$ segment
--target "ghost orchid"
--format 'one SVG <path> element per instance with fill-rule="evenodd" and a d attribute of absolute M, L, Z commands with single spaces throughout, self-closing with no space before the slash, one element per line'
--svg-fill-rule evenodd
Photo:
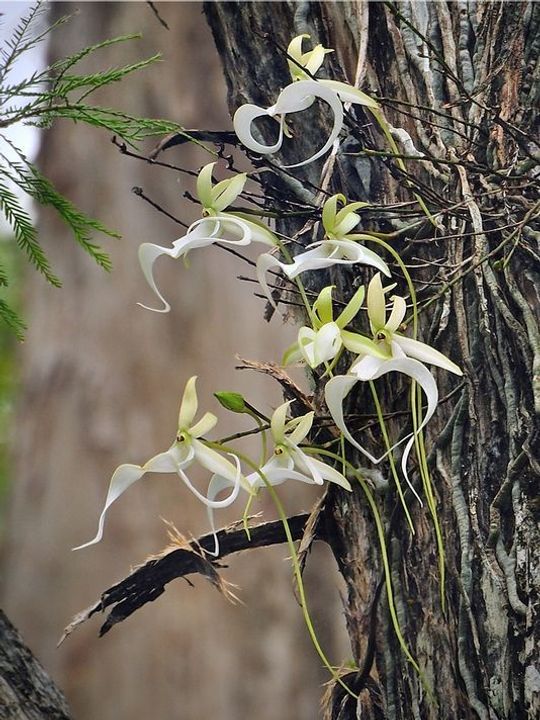
<path fill-rule="evenodd" d="M 238 459 L 234 455 L 235 466 L 215 450 L 207 446 L 201 438 L 217 424 L 217 417 L 208 411 L 195 423 L 195 417 L 198 407 L 198 400 L 196 390 L 196 375 L 188 380 L 184 392 L 178 419 L 178 431 L 175 441 L 168 450 L 153 457 L 142 466 L 130 464 L 123 464 L 116 469 L 111 479 L 104 507 L 99 519 L 97 535 L 92 540 L 73 549 L 78 550 L 99 542 L 102 537 L 106 514 L 112 503 L 116 500 L 134 483 L 143 477 L 147 472 L 162 473 L 176 473 L 196 497 L 209 507 L 215 508 L 229 506 L 237 496 L 242 483 L 249 492 L 250 486 L 242 476 Z M 232 490 L 225 499 L 217 501 L 202 494 L 191 482 L 184 471 L 194 463 L 198 463 L 212 473 L 218 473 L 221 477 L 226 478 Z"/>
<path fill-rule="evenodd" d="M 348 324 L 352 322 L 360 310 L 364 299 L 365 291 L 363 285 L 358 289 L 335 321 L 332 303 L 332 285 L 323 289 L 313 305 L 312 319 L 313 327 L 303 327 L 299 330 L 297 342 L 290 346 L 286 351 L 283 358 L 283 365 L 291 364 L 303 359 L 312 369 L 324 362 L 328 362 L 337 358 L 343 347 L 356 354 L 364 352 L 372 352 L 376 357 L 386 358 L 386 353 L 378 347 L 374 341 L 345 329 Z"/>
<path fill-rule="evenodd" d="M 340 133 L 343 123 L 343 106 L 336 92 L 316 81 L 310 80 L 300 80 L 285 87 L 280 93 L 275 104 L 267 108 L 262 108 L 253 104 L 244 104 L 236 110 L 233 120 L 234 130 L 240 141 L 249 149 L 261 155 L 274 154 L 281 148 L 285 131 L 285 119 L 286 115 L 303 111 L 312 106 L 317 97 L 329 105 L 333 115 L 333 125 L 329 136 L 323 146 L 305 161 L 285 166 L 288 168 L 299 167 L 314 161 L 323 155 L 329 150 Z M 279 133 L 277 141 L 270 145 L 265 145 L 255 139 L 252 130 L 252 123 L 260 117 L 270 117 L 279 121 Z"/>
<path fill-rule="evenodd" d="M 264 253 L 257 259 L 257 278 L 270 302 L 275 305 L 271 292 L 266 281 L 266 272 L 278 266 L 291 281 L 305 271 L 327 268 L 337 264 L 349 265 L 360 263 L 372 266 L 389 277 L 390 273 L 388 266 L 377 254 L 359 243 L 362 240 L 373 240 L 372 236 L 362 233 L 350 234 L 361 219 L 355 211 L 368 204 L 363 202 L 346 203 L 346 198 L 340 193 L 329 198 L 325 203 L 322 210 L 322 222 L 326 239 L 310 244 L 306 251 L 296 256 L 292 263 L 284 263 L 269 253 Z M 338 210 L 338 203 L 343 203 L 344 207 Z"/>
<path fill-rule="evenodd" d="M 233 119 L 234 129 L 240 141 L 249 149 L 260 154 L 273 154 L 281 148 L 285 131 L 285 115 L 305 110 L 312 106 L 316 98 L 321 99 L 329 104 L 334 116 L 332 129 L 327 140 L 321 149 L 306 160 L 286 167 L 290 168 L 299 167 L 314 161 L 326 153 L 332 146 L 339 134 L 343 125 L 343 103 L 361 104 L 374 110 L 378 109 L 377 102 L 361 91 L 344 83 L 327 79 L 313 80 L 312 76 L 319 70 L 326 54 L 334 51 L 317 44 L 310 52 L 302 53 L 302 41 L 310 35 L 300 35 L 293 39 L 289 45 L 288 52 L 290 58 L 288 62 L 293 82 L 281 91 L 275 104 L 265 109 L 253 104 L 246 104 L 237 109 Z M 253 137 L 252 125 L 255 120 L 266 116 L 278 119 L 280 127 L 277 141 L 270 145 L 262 144 Z"/>
<path fill-rule="evenodd" d="M 403 453 L 401 465 L 404 476 L 408 483 L 407 462 L 416 436 L 433 416 L 438 402 L 438 390 L 433 376 L 423 363 L 435 365 L 458 375 L 462 375 L 460 368 L 442 354 L 424 343 L 405 337 L 397 332 L 405 317 L 406 305 L 404 298 L 396 296 L 392 297 L 392 309 L 387 318 L 385 294 L 389 291 L 383 288 L 379 273 L 369 283 L 367 295 L 367 310 L 374 342 L 383 353 L 383 357 L 375 355 L 369 348 L 363 350 L 346 375 L 333 377 L 325 386 L 325 398 L 329 411 L 337 426 L 348 440 L 375 464 L 381 462 L 389 451 L 379 458 L 374 457 L 351 434 L 344 419 L 343 404 L 345 398 L 357 382 L 375 380 L 390 372 L 399 372 L 409 376 L 421 387 L 427 398 L 427 411 L 420 424 L 413 433 L 394 445 L 391 450 L 401 443 L 408 440 Z"/>
<path fill-rule="evenodd" d="M 186 235 L 173 242 L 172 247 L 168 248 L 151 243 L 143 243 L 139 248 L 139 259 L 143 273 L 148 283 L 163 304 L 163 308 L 151 308 L 140 303 L 143 308 L 164 313 L 170 311 L 170 306 L 159 291 L 153 276 L 153 264 L 160 255 L 167 255 L 175 259 L 182 257 L 186 259 L 191 250 L 208 246 L 219 242 L 227 245 L 246 246 L 253 241 L 273 245 L 277 243 L 275 236 L 262 223 L 238 213 L 225 211 L 228 206 L 235 201 L 243 190 L 247 177 L 245 172 L 212 185 L 212 174 L 215 163 L 210 163 L 203 167 L 197 178 L 197 194 L 203 210 L 203 218 L 193 223 L 188 229 Z"/>
<path fill-rule="evenodd" d="M 334 468 L 304 452 L 298 445 L 308 436 L 313 423 L 314 413 L 310 412 L 304 415 L 287 421 L 287 414 L 291 401 L 282 404 L 275 411 L 271 419 L 271 432 L 274 443 L 274 452 L 260 470 L 247 475 L 245 479 L 252 492 L 269 484 L 273 486 L 281 484 L 287 480 L 297 480 L 304 483 L 322 485 L 325 480 L 336 484 L 347 490 L 351 490 L 350 484 L 344 475 Z M 215 499 L 220 492 L 231 486 L 231 478 L 218 471 L 211 479 L 208 490 L 208 513 L 216 544 L 215 554 L 219 553 L 213 515 Z"/>

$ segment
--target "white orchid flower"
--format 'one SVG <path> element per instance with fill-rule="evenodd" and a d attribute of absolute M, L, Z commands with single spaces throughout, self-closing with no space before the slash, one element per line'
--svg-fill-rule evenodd
<path fill-rule="evenodd" d="M 262 155 L 275 153 L 282 147 L 285 125 L 285 119 L 286 115 L 303 111 L 312 106 L 316 98 L 323 100 L 329 105 L 333 115 L 333 126 L 328 138 L 322 147 L 306 160 L 283 167 L 290 168 L 299 167 L 314 161 L 326 153 L 332 146 L 343 126 L 343 107 L 337 93 L 332 89 L 326 87 L 317 81 L 309 80 L 300 80 L 285 87 L 280 93 L 275 104 L 267 108 L 262 108 L 253 104 L 244 104 L 236 110 L 233 120 L 233 124 L 235 132 L 242 144 L 252 151 Z M 262 117 L 269 117 L 277 119 L 279 123 L 279 133 L 277 141 L 270 145 L 265 145 L 256 140 L 252 132 L 252 125 L 255 120 Z"/>
<path fill-rule="evenodd" d="M 245 246 L 253 242 L 261 242 L 271 246 L 277 243 L 276 237 L 260 222 L 241 213 L 225 212 L 226 208 L 235 201 L 243 190 L 247 177 L 245 172 L 212 185 L 212 174 L 215 163 L 210 163 L 202 168 L 197 179 L 197 194 L 203 210 L 204 217 L 193 223 L 188 229 L 186 235 L 174 241 L 170 248 L 151 243 L 142 243 L 138 252 L 140 264 L 147 282 L 163 304 L 163 308 L 154 308 L 138 303 L 142 308 L 164 313 L 170 311 L 170 306 L 159 291 L 153 276 L 153 265 L 157 258 L 163 255 L 167 255 L 175 259 L 182 257 L 186 259 L 191 250 L 208 246 L 218 242 L 228 245 Z"/>
<path fill-rule="evenodd" d="M 211 430 L 217 423 L 216 416 L 207 411 L 200 420 L 194 422 L 198 407 L 198 400 L 196 390 L 196 376 L 189 378 L 185 388 L 178 418 L 178 431 L 175 441 L 168 450 L 153 457 L 142 466 L 130 464 L 123 464 L 116 469 L 111 479 L 104 507 L 99 519 L 97 534 L 92 540 L 73 549 L 78 550 L 99 542 L 102 538 L 106 514 L 112 503 L 116 500 L 133 484 L 149 472 L 160 473 L 176 473 L 196 497 L 209 507 L 215 508 L 228 506 L 235 500 L 242 484 L 249 491 L 250 487 L 241 473 L 239 460 L 234 456 L 235 461 L 234 465 L 215 450 L 207 446 L 200 438 Z M 221 477 L 226 478 L 232 490 L 225 499 L 216 501 L 202 494 L 191 482 L 185 471 L 193 463 L 198 463 L 212 473 L 218 473 Z"/>
<path fill-rule="evenodd" d="M 283 365 L 291 364 L 302 359 L 312 368 L 336 358 L 343 347 L 357 354 L 365 352 L 370 352 L 377 357 L 385 358 L 386 354 L 373 340 L 344 329 L 356 316 L 360 310 L 365 296 L 365 290 L 363 286 L 358 289 L 339 316 L 334 320 L 332 301 L 332 285 L 323 289 L 313 305 L 313 313 L 312 318 L 313 328 L 307 327 L 300 328 L 297 341 L 286 350 L 283 359 Z"/>
<path fill-rule="evenodd" d="M 311 163 L 326 153 L 332 146 L 343 126 L 343 103 L 359 104 L 377 110 L 379 106 L 377 102 L 361 91 L 341 82 L 327 79 L 313 80 L 308 73 L 313 75 L 319 70 L 326 54 L 333 51 L 318 45 L 311 51 L 302 53 L 302 41 L 310 35 L 299 35 L 289 43 L 288 53 L 297 63 L 287 60 L 293 81 L 281 91 L 275 104 L 265 109 L 253 104 L 246 104 L 237 109 L 233 119 L 234 130 L 240 141 L 249 149 L 259 154 L 274 154 L 281 148 L 285 131 L 285 115 L 305 110 L 312 106 L 316 98 L 322 99 L 329 104 L 333 114 L 333 126 L 328 138 L 321 149 L 306 160 L 285 167 L 292 168 Z M 252 125 L 255 120 L 265 116 L 278 119 L 280 127 L 277 141 L 270 145 L 265 145 L 256 140 L 252 132 Z M 307 72 L 298 67 L 298 62 Z"/>
<path fill-rule="evenodd" d="M 438 402 L 438 390 L 434 377 L 423 363 L 435 365 L 458 375 L 462 375 L 460 368 L 441 353 L 424 343 L 405 337 L 397 332 L 403 322 L 406 311 L 406 303 L 403 297 L 393 296 L 391 314 L 387 317 L 385 293 L 389 291 L 383 288 L 380 275 L 378 272 L 369 283 L 367 295 L 367 310 L 374 342 L 383 353 L 383 357 L 375 355 L 369 348 L 362 351 L 345 376 L 336 376 L 329 381 L 325 388 L 325 399 L 330 413 L 336 425 L 351 443 L 375 464 L 379 463 L 398 445 L 408 440 L 403 453 L 401 465 L 404 476 L 410 486 L 407 469 L 407 461 L 416 436 L 430 420 L 434 413 Z M 417 382 L 424 392 L 428 402 L 427 411 L 415 433 L 404 438 L 378 459 L 374 456 L 354 438 L 348 428 L 344 418 L 343 405 L 344 399 L 358 381 L 375 380 L 386 374 L 395 371 L 407 375 Z"/>
<path fill-rule="evenodd" d="M 274 450 L 272 455 L 258 471 L 247 475 L 245 479 L 252 490 L 265 487 L 267 482 L 273 486 L 281 484 L 287 480 L 297 480 L 304 483 L 321 485 L 326 481 L 332 482 L 347 490 L 351 490 L 350 483 L 344 475 L 334 468 L 304 452 L 298 445 L 308 436 L 313 423 L 314 413 L 310 412 L 302 416 L 287 421 L 287 414 L 291 401 L 282 404 L 274 412 L 271 419 L 271 432 L 274 443 Z M 208 490 L 208 515 L 216 543 L 215 554 L 219 552 L 215 530 L 213 511 L 215 499 L 220 492 L 231 486 L 231 478 L 218 471 L 211 479 Z"/>
<path fill-rule="evenodd" d="M 284 263 L 269 253 L 264 253 L 258 257 L 256 271 L 258 281 L 272 305 L 276 306 L 266 279 L 266 273 L 273 268 L 280 268 L 291 281 L 305 271 L 327 268 L 337 264 L 346 265 L 361 263 L 374 267 L 389 277 L 390 271 L 387 265 L 378 254 L 362 245 L 358 241 L 374 239 L 368 234 L 362 233 L 350 234 L 360 220 L 360 216 L 354 211 L 368 204 L 360 201 L 346 204 L 346 198 L 340 193 L 329 198 L 325 203 L 322 210 L 322 222 L 326 239 L 311 244 L 306 251 L 296 256 L 292 263 Z M 338 210 L 338 203 L 344 203 L 344 207 Z"/>

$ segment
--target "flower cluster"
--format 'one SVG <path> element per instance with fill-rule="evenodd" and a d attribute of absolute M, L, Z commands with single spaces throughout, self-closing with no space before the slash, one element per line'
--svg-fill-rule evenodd
<path fill-rule="evenodd" d="M 296 342 L 284 352 L 283 364 L 304 361 L 311 369 L 325 364 L 325 399 L 330 415 L 343 437 L 373 463 L 379 463 L 405 441 L 401 464 L 403 476 L 409 481 L 407 464 L 415 440 L 434 413 L 439 399 L 436 381 L 427 364 L 461 375 L 461 370 L 437 350 L 405 334 L 406 299 L 396 294 L 386 298 L 396 285 L 384 286 L 381 275 L 390 278 L 390 269 L 383 258 L 365 245 L 378 239 L 367 231 L 358 231 L 365 202 L 349 202 L 341 193 L 326 199 L 320 211 L 320 239 L 293 258 L 274 232 L 258 218 L 230 207 L 243 193 L 248 177 L 243 172 L 214 184 L 214 162 L 203 167 L 197 179 L 197 193 L 203 216 L 191 225 L 186 233 L 168 248 L 144 242 L 138 252 L 143 275 L 163 305 L 159 312 L 167 312 L 170 307 L 159 291 L 153 276 L 154 261 L 162 255 L 186 259 L 190 251 L 217 243 L 244 246 L 256 241 L 273 249 L 260 255 L 256 264 L 257 278 L 270 303 L 275 304 L 265 276 L 269 270 L 280 271 L 303 291 L 299 277 L 303 272 L 323 270 L 336 265 L 361 264 L 375 269 L 367 288 L 360 286 L 338 314 L 334 311 L 331 285 L 322 289 L 311 308 L 304 293 L 308 324 L 300 328 Z M 348 491 L 352 490 L 346 475 L 317 457 L 317 448 L 307 448 L 305 444 L 314 423 L 314 412 L 289 418 L 290 402 L 282 403 L 271 416 L 270 429 L 274 445 L 272 453 L 247 474 L 241 469 L 246 458 L 205 437 L 216 425 L 217 417 L 208 411 L 195 421 L 198 405 L 195 376 L 187 381 L 180 409 L 176 437 L 170 448 L 141 465 L 123 464 L 113 474 L 95 538 L 80 548 L 100 541 L 109 506 L 146 473 L 174 473 L 207 506 L 213 531 L 213 510 L 233 504 L 242 489 L 250 496 L 265 486 L 274 486 L 290 480 L 322 485 L 326 480 Z M 318 97 L 328 103 L 334 114 L 333 130 L 322 148 L 299 166 L 317 159 L 329 149 L 342 129 L 344 103 L 359 103 L 375 111 L 378 104 L 363 92 L 338 81 L 313 79 L 329 50 L 319 45 L 303 53 L 303 35 L 292 40 L 288 50 L 292 83 L 282 90 L 273 106 L 265 109 L 247 103 L 238 109 L 234 117 L 234 128 L 243 145 L 260 155 L 278 152 L 287 129 L 286 115 L 308 109 Z M 419 385 L 427 399 L 427 411 L 412 432 L 376 458 L 348 426 L 343 407 L 345 399 L 358 383 L 374 381 L 389 373 L 402 373 Z M 272 145 L 261 144 L 253 135 L 252 122 L 265 115 L 279 121 L 279 139 Z M 200 492 L 185 473 L 196 462 L 210 473 L 207 493 Z M 345 374 L 334 376 L 332 372 L 345 351 L 354 356 Z M 224 490 L 230 491 L 224 499 L 216 499 Z M 235 411 L 245 412 L 242 400 Z M 368 323 L 361 317 L 365 309 Z M 357 330 L 364 325 L 364 333 Z"/>

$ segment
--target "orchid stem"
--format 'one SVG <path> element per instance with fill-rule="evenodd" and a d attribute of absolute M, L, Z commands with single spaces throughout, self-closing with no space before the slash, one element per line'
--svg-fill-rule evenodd
<path fill-rule="evenodd" d="M 406 502 L 393 456 L 392 448 L 383 415 L 382 410 L 374 382 L 370 380 L 369 384 L 375 405 L 379 424 L 383 437 L 388 455 L 391 472 L 396 485 L 397 491 L 409 525 L 412 534 L 414 535 L 415 531 L 411 516 Z"/>

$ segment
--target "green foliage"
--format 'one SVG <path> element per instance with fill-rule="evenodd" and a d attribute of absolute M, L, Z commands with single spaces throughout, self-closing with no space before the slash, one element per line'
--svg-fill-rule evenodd
<path fill-rule="evenodd" d="M 12 283 L 11 287 L 5 287 L 5 283 L 1 283 L 0 292 L 0 313 L 5 323 L 0 322 L 0 527 L 1 521 L 2 502 L 8 483 L 8 455 L 7 450 L 8 432 L 12 416 L 14 395 L 17 387 L 16 337 L 21 337 L 24 327 L 19 319 L 17 312 L 20 301 L 17 290 L 17 283 Z M 0 237 L 0 266 L 4 273 L 15 279 L 19 277 L 21 255 L 17 252 L 15 244 L 8 238 Z"/>
<path fill-rule="evenodd" d="M 118 234 L 84 213 L 63 196 L 12 141 L 1 130 L 20 122 L 45 129 L 58 119 L 66 119 L 100 128 L 119 137 L 127 144 L 134 146 L 146 137 L 184 131 L 178 124 L 166 121 L 131 116 L 117 109 L 88 104 L 87 100 L 96 90 L 120 81 L 133 73 L 157 62 L 160 56 L 155 55 L 137 62 L 88 74 L 76 72 L 77 66 L 82 60 L 105 48 L 138 39 L 141 35 L 127 35 L 106 40 L 84 48 L 19 82 L 10 84 L 10 74 L 17 59 L 46 39 L 48 35 L 69 20 L 69 16 L 63 17 L 51 25 L 41 23 L 45 13 L 46 4 L 41 0 L 20 21 L 12 36 L 0 50 L 0 143 L 4 144 L 6 152 L 0 152 L 0 209 L 11 227 L 18 247 L 25 253 L 28 260 L 52 285 L 59 287 L 61 282 L 51 269 L 32 219 L 21 203 L 20 194 L 26 194 L 39 205 L 52 207 L 72 231 L 75 241 L 105 270 L 111 270 L 110 258 L 91 240 L 96 232 L 117 239 Z M 0 319 L 21 338 L 25 324 L 6 300 L 0 298 Z M 0 268 L 0 285 L 8 285 L 8 274 Z"/>

